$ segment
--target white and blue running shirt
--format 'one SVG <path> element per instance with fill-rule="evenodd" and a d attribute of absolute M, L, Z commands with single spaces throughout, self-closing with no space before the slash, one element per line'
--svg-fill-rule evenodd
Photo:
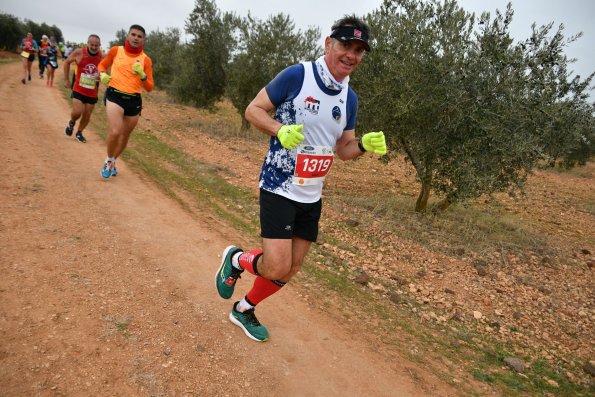
<path fill-rule="evenodd" d="M 304 124 L 302 132 L 304 139 L 300 146 L 308 148 L 312 146 L 319 147 L 327 147 L 332 151 L 345 130 L 354 130 L 357 116 L 358 100 L 354 91 L 348 86 L 340 91 L 331 90 L 325 86 L 319 76 L 314 61 L 290 66 L 279 73 L 265 88 L 269 98 L 276 109 L 275 119 L 285 125 Z M 297 149 L 287 150 L 280 143 L 277 137 L 271 137 L 270 145 L 261 170 L 259 187 L 298 202 L 313 203 L 321 198 L 323 183 L 303 186 L 293 183 L 297 153 Z"/>

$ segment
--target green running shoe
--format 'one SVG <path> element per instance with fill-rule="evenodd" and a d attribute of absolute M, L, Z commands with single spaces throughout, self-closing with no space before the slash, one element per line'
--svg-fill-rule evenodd
<path fill-rule="evenodd" d="M 259 322 L 254 313 L 254 308 L 243 312 L 236 311 L 236 307 L 239 302 L 236 302 L 233 306 L 233 308 L 229 316 L 230 321 L 241 328 L 248 337 L 258 342 L 266 342 L 269 338 L 269 334 L 267 329 Z"/>
<path fill-rule="evenodd" d="M 221 264 L 216 273 L 215 281 L 217 290 L 220 296 L 225 299 L 229 299 L 233 294 L 235 288 L 235 284 L 243 271 L 232 266 L 232 257 L 238 252 L 243 252 L 240 248 L 230 245 L 223 251 Z"/>

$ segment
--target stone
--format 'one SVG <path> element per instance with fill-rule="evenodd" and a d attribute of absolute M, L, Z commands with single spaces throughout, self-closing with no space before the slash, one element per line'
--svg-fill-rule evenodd
<path fill-rule="evenodd" d="M 583 370 L 587 373 L 593 377 L 595 377 L 595 364 L 592 362 L 588 362 L 590 363 L 586 363 L 583 367 Z"/>
<path fill-rule="evenodd" d="M 388 298 L 392 303 L 397 304 L 401 303 L 402 299 L 401 295 L 393 291 L 392 291 L 388 293 Z"/>
<path fill-rule="evenodd" d="M 348 225 L 352 227 L 356 227 L 360 225 L 360 222 L 352 219 L 349 219 L 346 221 L 347 225 Z"/>
<path fill-rule="evenodd" d="M 524 372 L 526 368 L 526 364 L 520 359 L 515 357 L 507 357 L 503 359 L 504 363 L 518 373 L 522 373 Z"/>
<path fill-rule="evenodd" d="M 356 276 L 354 281 L 359 284 L 363 285 L 367 284 L 370 278 L 368 274 L 364 271 L 363 270 Z"/>

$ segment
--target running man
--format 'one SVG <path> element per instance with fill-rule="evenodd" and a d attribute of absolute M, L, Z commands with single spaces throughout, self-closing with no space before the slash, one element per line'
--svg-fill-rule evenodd
<path fill-rule="evenodd" d="M 83 48 L 78 48 L 71 52 L 64 64 L 64 86 L 71 89 L 70 74 L 70 65 L 74 64 L 76 68 L 76 72 L 72 86 L 72 106 L 71 117 L 65 130 L 66 136 L 72 136 L 76 122 L 81 117 L 78 129 L 75 137 L 79 142 L 86 143 L 86 139 L 83 134 L 83 130 L 89 123 L 94 107 L 98 100 L 99 71 L 98 66 L 102 58 L 100 38 L 97 34 L 92 34 L 88 37 L 87 46 Z"/>
<path fill-rule="evenodd" d="M 281 72 L 259 92 L 246 109 L 245 116 L 250 123 L 271 137 L 269 147 L 260 175 L 260 216 L 262 248 L 245 252 L 232 245 L 225 249 L 216 276 L 216 288 L 221 298 L 228 299 L 233 295 L 236 281 L 245 270 L 256 276 L 253 286 L 245 297 L 233 305 L 229 318 L 231 322 L 240 327 L 249 338 L 261 342 L 268 340 L 269 332 L 254 315 L 255 306 L 281 289 L 300 269 L 311 244 L 316 241 L 322 205 L 321 197 L 324 180 L 332 164 L 335 153 L 342 160 L 354 159 L 366 153 L 387 154 L 384 132 L 370 132 L 357 139 L 355 133 L 358 104 L 356 93 L 348 86 L 350 76 L 370 48 L 368 44 L 369 26 L 356 16 L 346 16 L 335 23 L 325 41 L 325 55 L 312 62 L 306 62 L 290 66 Z"/>
<path fill-rule="evenodd" d="M 47 64 L 48 56 L 49 40 L 48 36 L 44 34 L 39 44 L 38 58 L 39 66 L 39 77 L 43 79 L 45 69 Z"/>
<path fill-rule="evenodd" d="M 35 58 L 35 54 L 38 50 L 38 46 L 37 42 L 33 39 L 33 35 L 30 31 L 25 38 L 21 42 L 19 46 L 21 51 L 23 70 L 23 77 L 21 81 L 24 85 L 26 82 L 31 80 L 31 70 L 33 62 Z"/>
<path fill-rule="evenodd" d="M 139 25 L 131 25 L 124 46 L 113 46 L 99 65 L 100 79 L 102 83 L 108 85 L 106 92 L 106 109 L 109 127 L 108 136 L 106 141 L 107 149 L 107 157 L 101 169 L 101 176 L 106 179 L 117 175 L 116 160 L 126 148 L 130 135 L 137 124 L 142 110 L 142 100 L 141 95 L 143 87 L 146 92 L 151 92 L 154 87 L 151 58 L 143 52 L 145 37 L 145 29 Z M 111 74 L 106 73 L 111 66 Z"/>

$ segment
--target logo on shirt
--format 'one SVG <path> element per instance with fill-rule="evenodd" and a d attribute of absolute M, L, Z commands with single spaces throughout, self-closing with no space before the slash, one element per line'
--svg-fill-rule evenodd
<path fill-rule="evenodd" d="M 99 74 L 96 65 L 89 63 L 90 64 L 86 64 L 83 69 L 83 73 L 85 73 L 91 75 L 95 75 Z"/>
<path fill-rule="evenodd" d="M 339 122 L 341 118 L 341 111 L 339 107 L 338 106 L 334 106 L 332 110 L 332 116 L 335 121 Z"/>
<path fill-rule="evenodd" d="M 320 101 L 311 96 L 308 96 L 304 101 L 304 105 L 306 110 L 308 110 L 311 114 L 316 115 L 317 115 L 320 107 Z"/>

